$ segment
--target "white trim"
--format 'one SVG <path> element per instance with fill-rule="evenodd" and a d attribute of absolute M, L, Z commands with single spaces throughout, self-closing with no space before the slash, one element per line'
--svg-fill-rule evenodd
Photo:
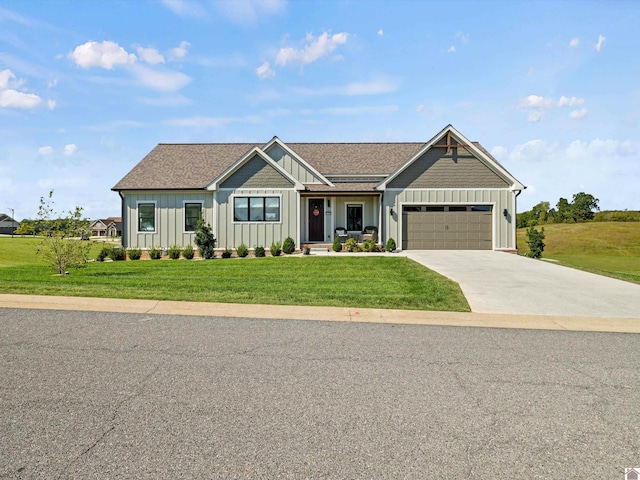
<path fill-rule="evenodd" d="M 278 144 L 282 148 L 293 158 L 300 163 L 309 170 L 310 170 L 312 174 L 318 178 L 324 183 L 330 186 L 334 186 L 330 180 L 323 175 L 295 152 L 276 136 L 275 136 L 261 149 L 266 153 L 267 150 L 271 148 L 274 144 Z"/>
<path fill-rule="evenodd" d="M 402 251 L 403 239 L 403 227 L 402 223 L 403 207 L 413 205 L 438 206 L 460 205 L 471 206 L 477 205 L 480 206 L 486 205 L 491 206 L 492 220 L 492 250 L 496 250 L 497 246 L 496 245 L 497 232 L 498 226 L 496 220 L 496 206 L 497 202 L 494 201 L 490 202 L 471 202 L 467 201 L 463 202 L 426 202 L 414 201 L 402 202 L 398 201 L 398 216 L 398 234 L 399 240 L 397 243 L 397 249 Z"/>
<path fill-rule="evenodd" d="M 204 200 L 184 200 L 183 198 L 182 204 L 183 202 L 182 215 L 182 220 L 183 234 L 195 234 L 195 229 L 192 231 L 188 231 L 185 229 L 186 225 L 186 203 L 193 204 L 199 203 L 201 206 L 201 210 L 203 219 L 206 223 L 204 203 Z"/>
<path fill-rule="evenodd" d="M 236 225 L 241 225 L 245 224 L 250 225 L 267 225 L 265 224 L 273 225 L 282 224 L 283 212 L 282 194 L 233 194 L 229 196 L 229 202 L 231 210 L 231 224 Z M 275 197 L 279 198 L 279 221 L 250 221 L 252 220 L 244 221 L 236 221 L 234 213 L 235 205 L 234 199 L 237 197 L 246 198 L 252 197 L 257 198 Z M 249 209 L 250 211 L 250 204 Z"/>
<path fill-rule="evenodd" d="M 270 165 L 291 182 L 296 190 L 304 190 L 305 186 L 288 172 L 281 167 L 267 154 L 258 147 L 254 147 L 229 167 L 210 184 L 206 188 L 206 190 L 218 190 L 220 184 L 243 166 L 248 161 L 256 155 Z"/>
<path fill-rule="evenodd" d="M 159 223 L 157 200 L 136 200 L 136 234 L 154 234 L 158 233 L 158 221 Z M 154 231 L 140 231 L 139 228 L 140 226 L 139 207 L 140 204 L 154 204 Z"/>
<path fill-rule="evenodd" d="M 445 134 L 452 133 L 457 141 L 467 146 L 463 147 L 471 151 L 475 157 L 484 163 L 498 175 L 511 182 L 510 188 L 514 190 L 526 188 L 503 167 L 497 163 L 459 132 L 451 125 L 448 125 L 437 134 L 406 162 L 398 168 L 376 187 L 377 190 L 385 190 L 388 183 L 393 180 L 402 172 L 434 146 Z"/>

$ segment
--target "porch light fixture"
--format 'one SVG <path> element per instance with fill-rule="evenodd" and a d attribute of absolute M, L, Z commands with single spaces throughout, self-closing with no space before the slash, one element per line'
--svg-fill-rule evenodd
<path fill-rule="evenodd" d="M 503 210 L 503 214 L 506 219 L 508 216 L 508 211 L 506 208 Z"/>
<path fill-rule="evenodd" d="M 390 209 L 390 215 L 393 216 L 394 211 L 392 206 Z"/>

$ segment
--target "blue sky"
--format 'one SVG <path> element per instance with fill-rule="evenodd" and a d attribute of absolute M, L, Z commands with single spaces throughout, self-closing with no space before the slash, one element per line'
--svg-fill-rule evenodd
<path fill-rule="evenodd" d="M 14 209 L 17 220 L 36 216 L 40 198 L 53 189 L 58 212 L 80 205 L 89 219 L 120 215 L 120 197 L 109 189 L 158 143 L 267 142 L 275 135 L 287 142 L 426 141 L 450 122 L 470 140 L 479 141 L 528 188 L 519 198 L 520 212 L 543 200 L 552 202 L 584 190 L 600 199 L 601 209 L 640 209 L 640 3 L 633 1 L 492 2 L 251 0 L 221 1 L 8 1 L 0 2 L 0 213 Z"/>

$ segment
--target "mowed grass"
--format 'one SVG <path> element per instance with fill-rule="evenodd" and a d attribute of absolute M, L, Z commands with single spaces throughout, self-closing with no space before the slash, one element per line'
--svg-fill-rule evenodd
<path fill-rule="evenodd" d="M 556 260 L 561 264 L 640 284 L 640 222 L 591 222 L 578 224 L 559 224 L 545 225 L 545 248 L 542 258 Z M 526 239 L 526 230 L 521 228 L 518 232 L 518 253 L 525 254 L 528 250 Z"/>
<path fill-rule="evenodd" d="M 7 293 L 210 302 L 288 305 L 303 305 L 447 311 L 470 311 L 468 304 L 456 283 L 404 257 L 396 256 L 336 256 L 318 257 L 297 255 L 271 258 L 217 259 L 206 261 L 168 260 L 89 263 L 86 268 L 71 270 L 68 276 L 54 276 L 48 267 L 34 257 L 35 243 L 33 239 L 0 237 L 0 293 Z"/>

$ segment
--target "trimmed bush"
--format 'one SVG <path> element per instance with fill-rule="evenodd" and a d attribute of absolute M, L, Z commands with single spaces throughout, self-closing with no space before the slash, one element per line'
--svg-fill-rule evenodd
<path fill-rule="evenodd" d="M 159 247 L 152 246 L 149 250 L 148 252 L 151 259 L 154 260 L 160 259 L 162 255 L 162 251 Z"/>
<path fill-rule="evenodd" d="M 142 254 L 142 250 L 139 248 L 132 248 L 126 251 L 128 255 L 130 260 L 138 260 L 140 259 Z"/>
<path fill-rule="evenodd" d="M 262 246 L 256 246 L 254 249 L 254 253 L 255 257 L 265 257 L 265 248 Z"/>
<path fill-rule="evenodd" d="M 192 246 L 193 245 L 188 245 L 181 251 L 183 258 L 184 258 L 188 260 L 192 260 L 194 257 L 195 252 Z"/>
<path fill-rule="evenodd" d="M 170 259 L 174 259 L 175 260 L 180 258 L 181 248 L 180 246 L 176 245 L 172 245 L 168 250 L 168 255 Z"/>
<path fill-rule="evenodd" d="M 248 256 L 249 250 L 246 244 L 242 243 L 236 248 L 237 256 L 243 258 Z"/>
<path fill-rule="evenodd" d="M 110 257 L 110 253 L 113 248 L 111 245 L 104 245 L 98 254 L 96 258 L 97 261 L 102 262 L 106 259 L 104 258 Z"/>
<path fill-rule="evenodd" d="M 228 248 L 227 248 L 221 253 L 222 258 L 231 258 L 232 254 L 232 250 Z"/>
<path fill-rule="evenodd" d="M 350 239 L 347 239 L 344 245 L 345 250 L 349 252 L 360 252 L 361 250 L 356 239 L 352 238 L 348 238 Z"/>
<path fill-rule="evenodd" d="M 294 240 L 290 237 L 287 237 L 284 241 L 282 245 L 282 252 L 286 254 L 292 254 L 295 250 L 295 244 Z"/>
<path fill-rule="evenodd" d="M 370 240 L 365 240 L 362 245 L 362 250 L 365 252 L 377 252 L 380 250 L 377 244 L 374 240 L 368 239 Z"/>
<path fill-rule="evenodd" d="M 112 261 L 122 261 L 126 260 L 126 251 L 124 248 L 120 247 L 115 247 L 110 250 L 109 255 Z"/>
<path fill-rule="evenodd" d="M 333 242 L 332 248 L 335 252 L 339 252 L 342 251 L 342 244 L 340 240 L 340 237 L 336 235 Z"/>
<path fill-rule="evenodd" d="M 279 242 L 272 242 L 270 249 L 271 256 L 275 257 L 280 255 L 282 251 L 281 243 Z"/>
<path fill-rule="evenodd" d="M 393 238 L 389 238 L 386 244 L 386 251 L 391 252 L 395 251 L 396 247 L 396 243 L 394 239 Z"/>

